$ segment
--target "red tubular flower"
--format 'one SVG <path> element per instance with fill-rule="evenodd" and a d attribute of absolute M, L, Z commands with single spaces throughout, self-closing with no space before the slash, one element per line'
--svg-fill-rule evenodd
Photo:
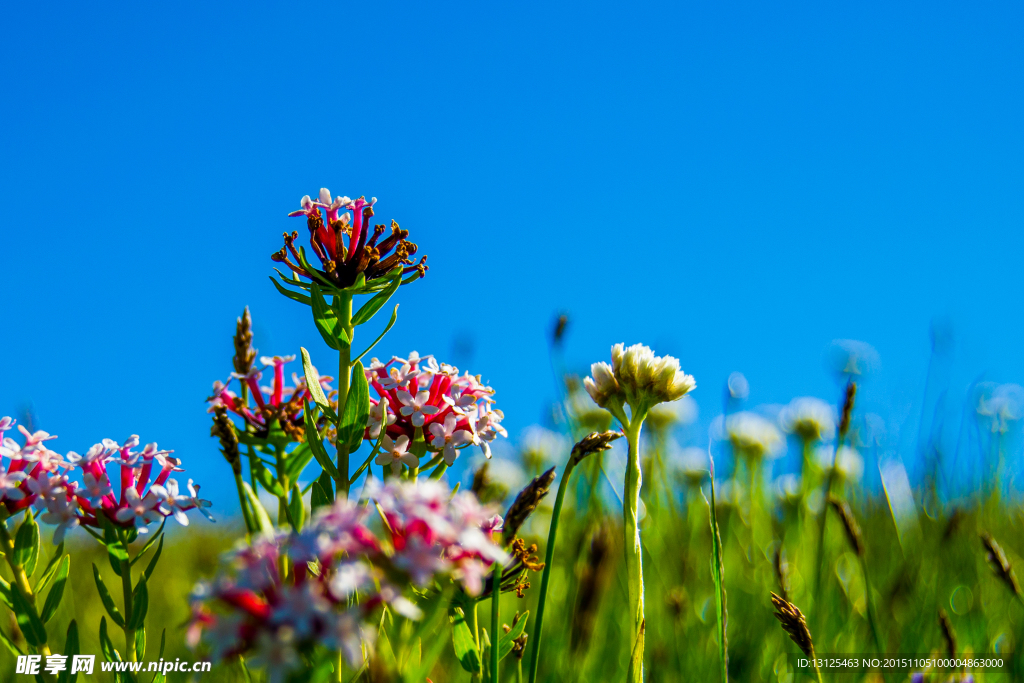
<path fill-rule="evenodd" d="M 295 245 L 299 232 L 284 233 L 285 246 L 271 256 L 274 261 L 282 263 L 299 276 L 328 283 L 340 289 L 351 287 L 362 273 L 367 283 L 383 277 L 397 267 L 402 267 L 402 275 L 415 274 L 403 282 L 410 282 L 424 275 L 427 269 L 425 256 L 416 265 L 411 258 L 417 251 L 417 245 L 407 240 L 408 231 L 400 229 L 397 223 L 391 221 L 390 232 L 385 238 L 388 229 L 383 223 L 370 227 L 376 197 L 367 202 L 364 197 L 353 200 L 344 196 L 333 198 L 327 188 L 322 188 L 317 201 L 307 196 L 302 197 L 300 210 L 292 212 L 288 216 L 305 216 L 310 233 L 310 246 L 322 265 L 322 270 L 314 268 Z"/>

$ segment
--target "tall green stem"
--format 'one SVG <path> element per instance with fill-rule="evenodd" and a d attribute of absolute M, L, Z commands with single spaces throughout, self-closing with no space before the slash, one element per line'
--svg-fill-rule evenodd
<path fill-rule="evenodd" d="M 545 551 L 545 563 L 542 576 L 534 633 L 535 639 L 529 671 L 529 683 L 535 683 L 538 669 L 540 649 L 543 637 L 542 629 L 549 583 L 553 560 L 560 514 L 571 473 L 576 463 L 574 457 L 570 456 L 569 460 L 563 472 L 554 504 Z"/>
<path fill-rule="evenodd" d="M 499 674 L 498 670 L 499 664 L 499 617 L 501 586 L 503 567 L 502 562 L 495 562 L 492 581 L 491 639 L 490 654 L 490 664 L 491 676 L 490 683 L 499 683 Z"/>
<path fill-rule="evenodd" d="M 348 497 L 350 485 L 349 474 L 349 455 L 347 443 L 342 443 L 341 437 L 341 427 L 349 392 L 351 380 L 351 345 L 354 331 L 352 323 L 352 294 L 344 293 L 340 295 L 339 318 L 350 344 L 342 344 L 339 354 L 338 400 L 337 447 L 337 467 L 339 474 L 338 491 Z"/>
<path fill-rule="evenodd" d="M 124 612 L 124 630 L 126 654 L 127 661 L 132 662 L 137 661 L 137 656 L 135 636 L 135 630 L 128 626 L 132 623 L 134 610 L 130 560 L 126 557 L 119 562 L 122 582 Z M 119 535 L 127 553 L 128 543 L 122 531 Z"/>
<path fill-rule="evenodd" d="M 642 479 L 640 460 L 639 438 L 645 414 L 634 414 L 625 431 L 628 445 L 623 504 L 624 538 L 624 547 L 626 555 L 627 581 L 631 622 L 629 680 L 642 680 L 644 641 L 643 629 L 644 615 L 644 594 L 642 564 L 642 547 L 640 537 L 638 514 Z"/>

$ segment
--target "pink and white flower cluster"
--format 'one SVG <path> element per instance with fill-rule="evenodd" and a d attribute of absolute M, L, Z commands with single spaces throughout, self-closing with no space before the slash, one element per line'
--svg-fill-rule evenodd
<path fill-rule="evenodd" d="M 423 614 L 413 601 L 413 588 L 429 591 L 436 581 L 455 580 L 472 596 L 482 591 L 482 580 L 494 562 L 506 563 L 510 557 L 494 542 L 492 534 L 501 530 L 501 519 L 492 508 L 482 506 L 471 492 L 461 492 L 452 497 L 446 485 L 436 481 L 392 481 L 384 484 L 372 479 L 364 492 L 378 503 L 387 525 L 383 525 L 369 501 L 339 500 L 334 506 L 319 510 L 301 532 L 281 532 L 273 539 L 261 539 L 227 554 L 220 575 L 211 583 L 198 585 L 193 596 L 193 612 L 188 635 L 191 646 L 206 642 L 215 661 L 244 653 L 251 665 L 266 667 L 271 680 L 283 680 L 290 671 L 301 668 L 317 643 L 343 653 L 354 667 L 364 662 L 364 646 L 371 647 L 376 635 L 374 614 L 381 604 L 410 619 L 419 619 Z M 371 520 L 381 529 L 375 532 Z"/>
<path fill-rule="evenodd" d="M 366 440 L 377 441 L 383 427 L 382 451 L 376 462 L 381 465 L 390 465 L 396 474 L 404 464 L 414 468 L 418 463 L 417 457 L 410 452 L 410 446 L 419 433 L 427 443 L 429 449 L 443 454 L 444 460 L 450 467 L 456 459 L 459 450 L 472 444 L 480 446 L 486 456 L 490 458 L 490 443 L 499 436 L 508 437 L 501 424 L 503 412 L 493 407 L 493 389 L 482 384 L 479 377 L 466 373 L 460 376 L 457 368 L 436 361 L 433 356 L 420 356 L 414 351 L 406 358 L 394 357 L 385 364 L 374 358 L 366 373 L 367 379 L 378 395 L 377 399 L 371 399 L 371 409 L 365 434 Z"/>
<path fill-rule="evenodd" d="M 10 515 L 31 506 L 39 510 L 41 521 L 56 525 L 53 543 L 61 543 L 67 531 L 81 525 L 101 529 L 104 517 L 116 526 L 147 532 L 149 524 L 172 515 L 182 525 L 188 525 L 187 510 L 197 509 L 209 518 L 205 509 L 211 503 L 198 498 L 198 486 L 189 479 L 184 493 L 170 474 L 182 471 L 179 460 L 170 456 L 172 451 L 159 450 L 156 443 L 147 444 L 140 453 L 133 450 L 139 445 L 139 437 L 133 434 L 122 444 L 106 439 L 92 447 L 83 456 L 71 451 L 64 455 L 52 451 L 45 444 L 56 437 L 42 431 L 32 433 L 23 426 L 17 425 L 25 440 L 23 444 L 4 436 L 0 450 L 0 501 Z M 0 437 L 15 426 L 15 420 L 5 417 L 0 420 Z M 118 488 L 116 493 L 108 472 L 109 465 L 117 465 Z M 74 470 L 81 470 L 82 481 L 71 481 L 70 476 Z"/>

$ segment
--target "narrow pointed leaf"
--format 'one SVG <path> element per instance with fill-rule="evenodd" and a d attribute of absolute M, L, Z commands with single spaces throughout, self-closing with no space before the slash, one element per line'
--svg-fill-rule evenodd
<path fill-rule="evenodd" d="M 326 497 L 328 504 L 334 504 L 335 498 L 333 484 L 334 481 L 328 472 L 324 471 L 317 480 L 319 485 Z"/>
<path fill-rule="evenodd" d="M 47 636 L 44 624 L 39 618 L 34 607 L 25 599 L 20 590 L 14 589 L 11 594 L 17 624 L 27 642 L 34 647 L 38 647 L 46 643 Z"/>
<path fill-rule="evenodd" d="M 108 629 L 105 616 L 101 618 L 99 633 L 99 637 L 102 653 L 106 661 L 111 662 L 121 661 L 120 653 L 114 647 L 111 641 L 108 633 Z"/>
<path fill-rule="evenodd" d="M 48 622 L 56 611 L 60 604 L 63 596 L 69 572 L 70 556 L 66 555 L 61 562 L 55 574 L 52 587 L 47 595 L 41 615 L 41 618 L 44 623 Z"/>
<path fill-rule="evenodd" d="M 144 660 L 146 648 L 146 634 L 144 628 L 140 627 L 135 633 L 135 637 L 136 655 L 138 660 Z"/>
<path fill-rule="evenodd" d="M 288 289 L 281 284 L 272 276 L 269 277 L 279 292 L 288 298 L 308 306 L 312 306 L 310 297 Z"/>
<path fill-rule="evenodd" d="M 499 660 L 504 658 L 513 650 L 513 641 L 521 636 L 525 630 L 527 620 L 529 616 L 529 611 L 525 611 L 521 616 L 516 624 L 512 626 L 508 633 L 504 633 L 500 636 L 498 648 L 499 656 Z"/>
<path fill-rule="evenodd" d="M 323 490 L 318 481 L 314 481 L 310 492 L 311 502 L 311 511 L 315 512 L 318 509 L 329 505 L 326 495 Z"/>
<path fill-rule="evenodd" d="M 18 528 L 14 544 L 14 563 L 23 568 L 27 576 L 31 577 L 34 572 L 39 555 L 40 539 L 39 528 L 29 507 L 25 512 L 25 518 Z"/>
<path fill-rule="evenodd" d="M 132 595 L 132 619 L 127 625 L 128 629 L 135 630 L 142 628 L 148 609 L 149 598 L 146 577 L 142 576 L 138 581 Z"/>
<path fill-rule="evenodd" d="M 34 589 L 34 593 L 40 594 L 52 578 L 62 557 L 64 550 L 64 544 L 63 542 L 56 547 L 52 556 L 45 567 L 39 580 Z"/>
<path fill-rule="evenodd" d="M 449 613 L 449 619 L 452 626 L 452 637 L 455 654 L 463 669 L 471 673 L 480 673 L 482 669 L 480 654 L 477 649 L 474 637 L 468 626 L 462 608 L 455 607 Z"/>
<path fill-rule="evenodd" d="M 312 300 L 312 311 L 315 324 L 322 337 L 329 347 L 336 350 L 348 347 L 350 342 L 344 326 L 340 322 L 336 312 L 326 301 L 320 287 L 314 282 L 311 288 Z"/>
<path fill-rule="evenodd" d="M 256 523 L 261 534 L 268 537 L 273 536 L 273 525 L 268 514 L 251 487 L 248 482 L 243 482 L 243 488 L 245 492 L 247 500 L 254 513 Z"/>
<path fill-rule="evenodd" d="M 4 645 L 12 655 L 19 656 L 24 654 L 21 650 L 10 638 L 3 630 L 0 630 L 0 644 Z"/>
<path fill-rule="evenodd" d="M 58 674 L 58 683 L 75 683 L 78 677 L 78 673 L 70 674 L 71 666 L 75 656 L 81 654 L 80 647 L 78 629 L 76 620 L 73 619 L 68 626 L 64 648 L 61 654 L 67 657 L 67 665 L 65 669 Z"/>
<path fill-rule="evenodd" d="M 295 531 L 301 531 L 305 521 L 305 509 L 301 491 L 298 484 L 293 484 L 289 506 L 290 518 Z"/>
<path fill-rule="evenodd" d="M 123 617 L 117 608 L 106 586 L 101 577 L 98 567 L 94 563 L 92 564 L 94 578 L 101 600 L 107 612 L 116 625 L 123 628 L 125 624 Z"/>
<path fill-rule="evenodd" d="M 309 353 L 304 347 L 300 347 L 303 369 L 308 390 L 316 405 L 320 407 L 332 422 L 337 422 L 337 417 L 320 383 L 320 377 L 318 372 L 312 363 Z"/>
<path fill-rule="evenodd" d="M 131 559 L 130 563 L 133 567 L 158 541 L 162 541 L 164 528 L 166 523 L 166 518 L 164 518 L 155 534 L 151 534 L 149 538 L 133 559 Z"/>
<path fill-rule="evenodd" d="M 303 443 L 298 446 L 288 453 L 285 465 L 285 474 L 289 482 L 297 482 L 305 468 L 313 458 L 312 450 L 308 443 Z"/>
<path fill-rule="evenodd" d="M 148 581 L 154 571 L 161 556 L 164 540 L 162 536 L 161 537 L 155 553 L 144 572 L 144 578 Z"/>
<path fill-rule="evenodd" d="M 357 450 L 363 439 L 370 411 L 369 394 L 369 386 L 366 379 L 364 367 L 361 362 L 356 362 L 352 368 L 350 388 L 340 425 L 338 438 L 341 443 L 348 444 L 348 452 L 351 453 Z"/>
<path fill-rule="evenodd" d="M 336 467 L 328 455 L 314 421 L 313 414 L 307 401 L 304 405 L 305 429 L 306 438 L 314 456 L 323 469 L 328 473 L 331 478 L 337 480 L 340 476 Z"/>
<path fill-rule="evenodd" d="M 396 304 L 391 317 L 385 328 L 371 344 L 358 356 L 352 361 L 355 362 L 360 360 L 381 341 L 386 334 L 387 334 L 397 321 L 397 313 L 399 304 Z"/>
<path fill-rule="evenodd" d="M 380 292 L 374 295 L 371 299 L 361 306 L 359 310 L 353 315 L 352 322 L 353 325 L 360 325 L 369 321 L 391 297 L 397 290 L 401 283 L 401 268 L 399 267 L 394 269 L 389 273 L 390 281 L 387 287 Z"/>

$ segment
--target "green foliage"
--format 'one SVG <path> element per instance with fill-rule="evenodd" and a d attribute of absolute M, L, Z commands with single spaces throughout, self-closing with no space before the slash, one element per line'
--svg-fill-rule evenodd
<path fill-rule="evenodd" d="M 26 575 L 30 577 L 33 575 L 39 555 L 40 543 L 39 527 L 35 520 L 31 508 L 25 510 L 25 518 L 19 526 L 16 535 L 14 543 L 14 563 L 24 569 Z"/>

